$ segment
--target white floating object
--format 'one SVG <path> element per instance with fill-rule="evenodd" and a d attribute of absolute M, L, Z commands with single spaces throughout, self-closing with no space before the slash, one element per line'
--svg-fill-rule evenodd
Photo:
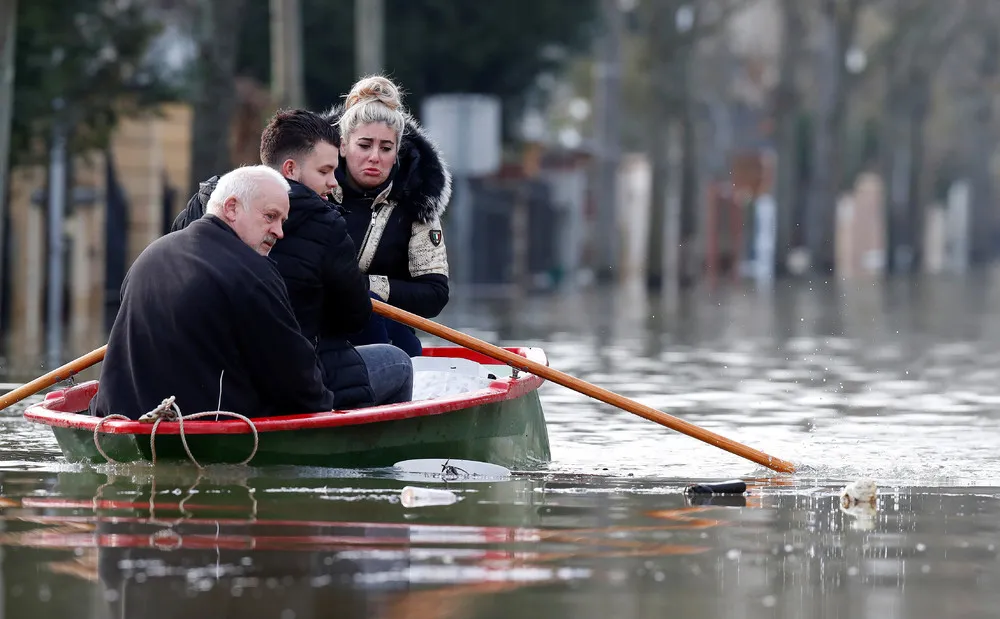
<path fill-rule="evenodd" d="M 456 503 L 459 499 L 455 493 L 448 490 L 407 486 L 402 489 L 400 500 L 402 505 L 407 508 L 431 506 L 450 505 Z"/>
<path fill-rule="evenodd" d="M 868 479 L 863 479 L 850 483 L 843 489 L 840 496 L 841 506 L 845 509 L 864 504 L 874 507 L 877 493 L 877 486 L 874 480 Z"/>
<path fill-rule="evenodd" d="M 484 462 L 458 459 L 417 459 L 398 462 L 393 467 L 407 473 L 417 473 L 449 481 L 460 481 L 465 479 L 486 478 L 506 478 L 511 475 L 511 471 L 504 467 Z"/>
<path fill-rule="evenodd" d="M 855 519 L 851 526 L 856 530 L 865 531 L 872 530 L 875 526 L 877 513 L 875 508 L 876 503 L 877 487 L 875 481 L 870 479 L 862 479 L 849 484 L 841 491 L 840 500 L 840 510 Z"/>

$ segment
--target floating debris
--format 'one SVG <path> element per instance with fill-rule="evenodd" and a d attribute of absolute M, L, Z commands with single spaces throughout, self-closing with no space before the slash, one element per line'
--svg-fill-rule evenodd
<path fill-rule="evenodd" d="M 877 486 L 874 480 L 868 479 L 862 479 L 857 481 L 850 483 L 842 490 L 840 497 L 842 508 L 847 509 L 860 504 L 867 504 L 874 507 L 877 493 Z"/>
<path fill-rule="evenodd" d="M 695 484 L 685 488 L 685 494 L 742 494 L 746 492 L 747 488 L 746 483 L 741 480 L 734 480 L 717 483 Z"/>
<path fill-rule="evenodd" d="M 402 505 L 407 508 L 447 505 L 454 504 L 460 499 L 454 492 L 448 490 L 425 488 L 407 486 L 402 489 L 400 499 Z"/>
<path fill-rule="evenodd" d="M 874 480 L 868 479 L 862 479 L 846 485 L 840 495 L 840 507 L 843 512 L 855 518 L 853 528 L 857 530 L 870 530 L 875 527 L 877 486 Z"/>

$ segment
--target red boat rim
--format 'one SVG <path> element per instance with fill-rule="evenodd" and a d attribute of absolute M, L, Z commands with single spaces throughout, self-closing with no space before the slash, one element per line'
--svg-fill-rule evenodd
<path fill-rule="evenodd" d="M 431 399 L 345 411 L 326 411 L 314 413 L 254 418 L 253 423 L 258 433 L 302 430 L 366 424 L 442 414 L 485 404 L 515 399 L 536 390 L 544 383 L 544 379 L 530 373 L 518 372 L 516 377 L 493 379 L 488 387 L 475 391 Z M 43 401 L 27 408 L 23 414 L 27 420 L 44 425 L 94 431 L 101 418 L 82 413 L 97 392 L 99 382 L 94 380 L 48 393 Z M 184 421 L 183 428 L 185 435 L 211 434 L 215 435 L 244 434 L 252 433 L 254 429 L 242 420 L 221 417 L 217 420 Z M 434 347 L 424 349 L 424 356 L 465 359 L 488 365 L 504 365 L 488 357 L 461 347 Z M 113 434 L 150 435 L 154 424 L 113 419 L 103 421 L 100 432 Z M 542 348 L 514 347 L 506 349 L 532 361 L 547 365 L 547 359 Z M 161 422 L 157 428 L 157 434 L 180 434 L 180 424 L 176 422 Z"/>

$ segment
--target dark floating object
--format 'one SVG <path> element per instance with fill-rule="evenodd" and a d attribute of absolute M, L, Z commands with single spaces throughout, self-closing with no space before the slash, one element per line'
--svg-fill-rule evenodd
<path fill-rule="evenodd" d="M 739 494 L 689 494 L 685 496 L 686 502 L 689 506 L 710 507 L 734 507 L 741 508 L 747 506 L 747 499 L 745 495 Z"/>
<path fill-rule="evenodd" d="M 697 484 L 691 485 L 685 488 L 685 494 L 699 494 L 703 495 L 720 494 L 741 494 L 747 491 L 746 483 L 741 480 L 734 480 L 719 483 Z"/>

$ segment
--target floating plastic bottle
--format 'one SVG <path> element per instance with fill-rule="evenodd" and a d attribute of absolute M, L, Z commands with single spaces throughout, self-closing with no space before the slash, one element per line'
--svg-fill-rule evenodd
<path fill-rule="evenodd" d="M 425 488 L 407 486 L 402 489 L 400 499 L 403 506 L 408 508 L 443 505 L 449 505 L 457 502 L 459 498 L 456 494 L 448 490 Z"/>

